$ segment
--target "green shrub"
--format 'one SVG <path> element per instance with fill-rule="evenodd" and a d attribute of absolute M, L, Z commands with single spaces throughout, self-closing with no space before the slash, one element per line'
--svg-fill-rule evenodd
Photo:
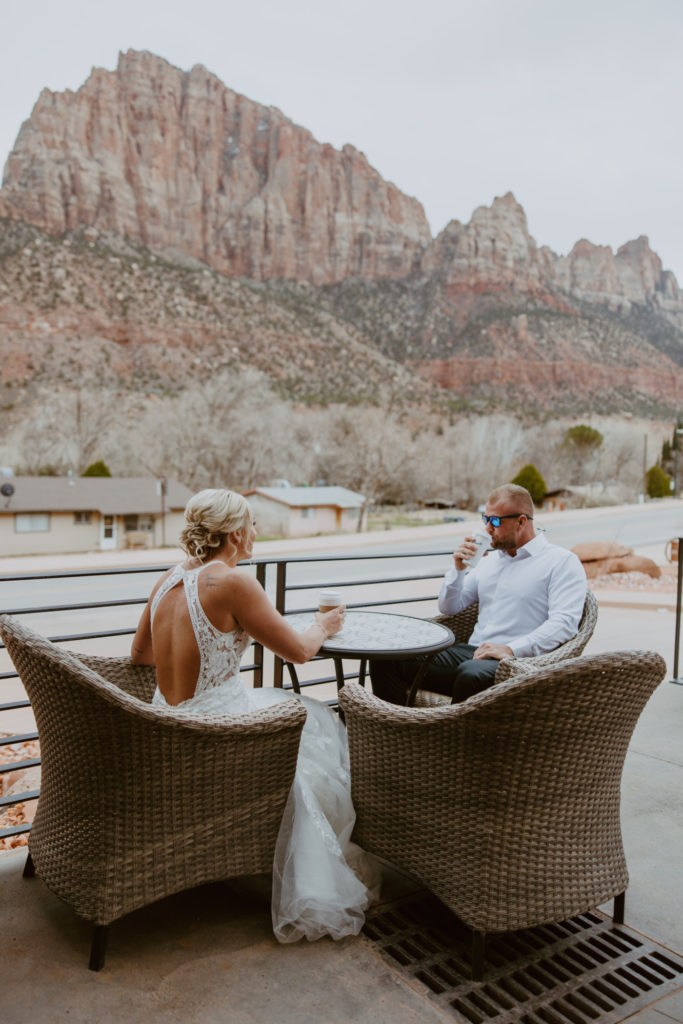
<path fill-rule="evenodd" d="M 653 465 L 647 472 L 646 476 L 647 492 L 649 497 L 654 498 L 665 497 L 670 496 L 672 492 L 671 487 L 672 479 L 659 465 Z"/>
<path fill-rule="evenodd" d="M 516 485 L 526 488 L 530 494 L 534 504 L 540 504 L 545 496 L 547 490 L 545 481 L 538 469 L 532 464 L 528 464 L 523 467 L 511 482 Z"/>
<path fill-rule="evenodd" d="M 86 470 L 80 475 L 83 477 L 110 477 L 112 476 L 111 472 L 106 464 L 103 460 L 97 460 L 86 468 Z"/>
<path fill-rule="evenodd" d="M 579 424 L 568 429 L 565 435 L 563 445 L 568 448 L 586 453 L 590 451 L 595 450 L 601 446 L 604 439 L 603 435 L 596 429 L 584 424 Z"/>

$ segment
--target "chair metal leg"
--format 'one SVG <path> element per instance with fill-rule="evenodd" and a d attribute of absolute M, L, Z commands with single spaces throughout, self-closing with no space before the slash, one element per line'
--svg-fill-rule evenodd
<path fill-rule="evenodd" d="M 105 958 L 108 933 L 108 926 L 99 926 L 95 925 L 93 929 L 93 934 L 89 964 L 89 969 L 93 971 L 98 971 L 103 967 Z"/>
<path fill-rule="evenodd" d="M 335 669 L 336 682 L 337 686 L 337 692 L 338 694 L 345 684 L 343 657 L 332 656 Z M 343 723 L 345 723 L 345 717 L 342 709 L 338 707 L 339 720 Z"/>
<path fill-rule="evenodd" d="M 288 669 L 293 690 L 296 694 L 300 694 L 300 686 L 298 678 L 298 674 L 296 668 L 294 664 L 290 662 L 285 662 L 287 669 Z"/>
<path fill-rule="evenodd" d="M 484 971 L 485 949 L 485 933 L 477 931 L 472 931 L 472 938 L 471 958 L 472 962 L 472 979 L 478 981 L 482 979 Z"/>
<path fill-rule="evenodd" d="M 436 652 L 425 656 L 421 659 L 421 663 L 408 691 L 406 697 L 406 707 L 413 707 L 416 695 L 422 681 L 431 663 L 435 656 Z"/>
<path fill-rule="evenodd" d="M 31 878 L 35 876 L 35 867 L 30 851 L 27 854 L 27 856 L 22 874 L 24 878 Z"/>
<path fill-rule="evenodd" d="M 613 923 L 618 924 L 624 924 L 625 910 L 625 892 L 622 892 L 614 897 L 613 916 Z"/>

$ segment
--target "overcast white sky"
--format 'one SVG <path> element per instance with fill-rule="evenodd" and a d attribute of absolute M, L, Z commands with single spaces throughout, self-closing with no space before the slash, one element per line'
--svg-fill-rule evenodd
<path fill-rule="evenodd" d="M 286 116 L 337 148 L 349 142 L 362 151 L 383 176 L 422 202 L 435 235 L 453 218 L 467 223 L 474 209 L 511 190 L 525 209 L 533 238 L 563 254 L 581 237 L 614 248 L 642 234 L 683 286 L 683 129 L 681 111 L 683 75 L 683 2 L 679 0 L 303 0 L 119 0 L 110 6 L 87 0 L 2 0 L 0 7 L 0 162 L 3 166 L 23 119 L 28 117 L 41 89 L 78 89 L 95 65 L 114 69 L 120 49 L 147 49 L 186 70 L 201 62 L 230 87 L 262 103 L 279 107 Z"/>

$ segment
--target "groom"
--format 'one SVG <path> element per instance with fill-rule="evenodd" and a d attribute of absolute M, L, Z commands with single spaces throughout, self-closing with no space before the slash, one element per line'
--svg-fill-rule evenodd
<path fill-rule="evenodd" d="M 529 492 L 524 487 L 508 484 L 497 488 L 489 495 L 483 520 L 493 549 L 471 570 L 467 572 L 467 561 L 476 551 L 474 537 L 466 537 L 454 553 L 454 568 L 446 573 L 438 599 L 439 611 L 444 614 L 453 614 L 479 601 L 477 623 L 468 643 L 456 643 L 433 658 L 421 683 L 421 688 L 450 696 L 453 703 L 462 701 L 492 684 L 500 659 L 533 656 L 550 651 L 576 634 L 583 610 L 586 593 L 586 576 L 579 559 L 571 551 L 548 542 L 542 534 L 536 534 L 533 520 L 534 506 Z M 378 697 L 403 706 L 416 671 L 415 661 L 372 661 L 370 667 L 373 690 Z"/>

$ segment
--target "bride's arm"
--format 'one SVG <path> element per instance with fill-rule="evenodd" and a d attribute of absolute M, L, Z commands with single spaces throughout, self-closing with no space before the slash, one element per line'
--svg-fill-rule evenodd
<path fill-rule="evenodd" d="M 343 606 L 324 613 L 316 613 L 316 623 L 303 633 L 296 632 L 274 607 L 261 586 L 250 574 L 238 569 L 231 576 L 229 583 L 229 598 L 230 610 L 241 627 L 256 641 L 266 647 L 285 660 L 299 664 L 306 662 L 316 654 L 324 641 L 341 629 L 345 610 Z"/>
<path fill-rule="evenodd" d="M 131 646 L 131 660 L 133 664 L 155 666 L 151 629 L 151 603 L 156 592 L 163 581 L 169 575 L 170 569 L 154 586 L 140 618 Z"/>

